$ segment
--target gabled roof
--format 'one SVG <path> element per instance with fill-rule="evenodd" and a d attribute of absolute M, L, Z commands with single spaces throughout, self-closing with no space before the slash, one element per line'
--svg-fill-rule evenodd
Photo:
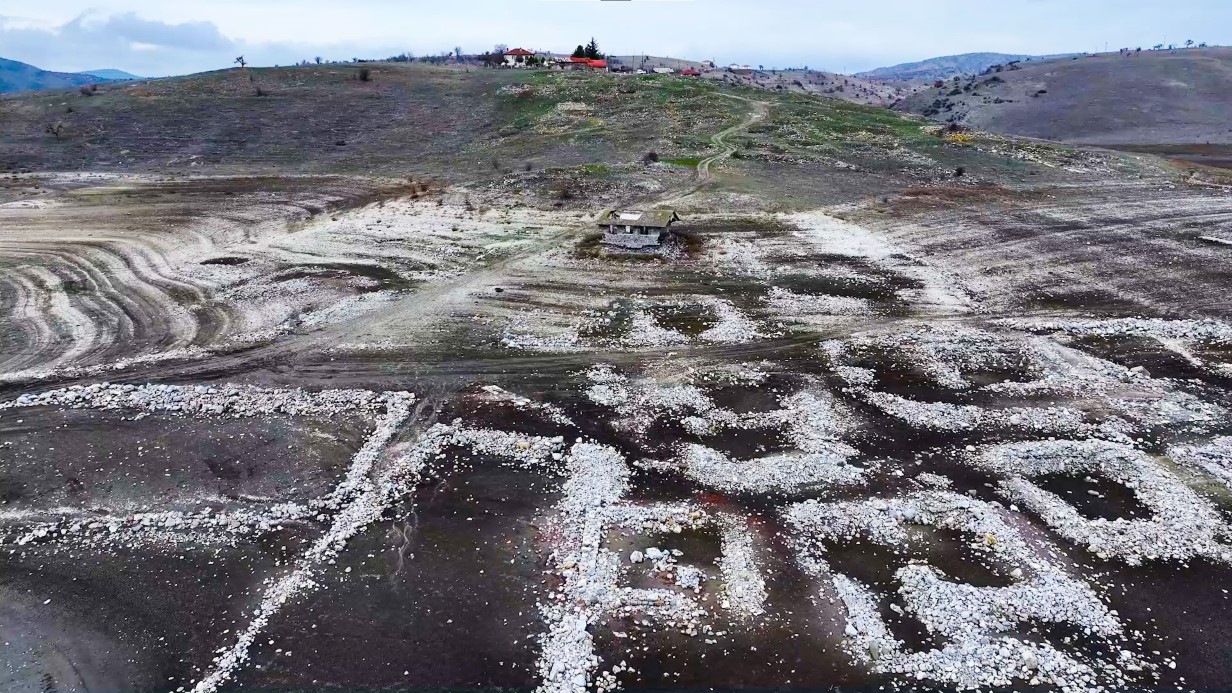
<path fill-rule="evenodd" d="M 505 52 L 504 55 L 523 56 L 529 56 L 536 55 L 532 52 L 521 48 L 515 48 Z"/>
<path fill-rule="evenodd" d="M 595 68 L 606 68 L 608 63 L 604 60 L 590 60 L 588 63 L 589 66 Z"/>
<path fill-rule="evenodd" d="M 569 58 L 569 62 L 578 63 L 590 64 L 590 59 L 583 57 L 572 56 Z"/>
<path fill-rule="evenodd" d="M 679 217 L 674 210 L 666 209 L 656 209 L 658 210 L 639 211 L 609 210 L 600 215 L 596 222 L 599 226 L 616 225 L 623 225 L 667 229 L 674 221 L 679 221 Z"/>

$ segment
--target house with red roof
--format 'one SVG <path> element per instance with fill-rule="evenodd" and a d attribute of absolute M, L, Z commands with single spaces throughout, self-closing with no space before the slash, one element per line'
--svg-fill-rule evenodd
<path fill-rule="evenodd" d="M 685 76 L 700 77 L 702 73 L 698 70 L 691 68 L 680 71 L 680 75 Z"/>
<path fill-rule="evenodd" d="M 528 59 L 537 55 L 532 51 L 520 48 L 515 48 L 505 52 L 503 55 L 505 66 L 512 67 L 527 67 Z"/>
<path fill-rule="evenodd" d="M 591 60 L 584 57 L 559 57 L 554 59 L 555 65 L 563 70 L 584 70 L 589 69 Z"/>

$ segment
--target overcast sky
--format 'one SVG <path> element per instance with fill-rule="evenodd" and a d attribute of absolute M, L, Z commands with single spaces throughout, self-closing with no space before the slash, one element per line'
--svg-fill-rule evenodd
<path fill-rule="evenodd" d="M 1091 51 L 1190 40 L 1232 45 L 1232 0 L 929 0 L 458 0 L 92 0 L 1 0 L 0 5 L 0 56 L 59 71 L 118 68 L 148 77 L 224 68 L 241 53 L 254 65 L 287 64 L 319 55 L 326 58 L 383 57 L 407 51 L 420 55 L 461 48 L 466 52 L 481 52 L 497 44 L 563 52 L 594 35 L 603 51 L 619 54 L 641 53 L 785 67 L 802 65 L 845 73 L 941 55 L 981 51 L 1035 54 Z"/>

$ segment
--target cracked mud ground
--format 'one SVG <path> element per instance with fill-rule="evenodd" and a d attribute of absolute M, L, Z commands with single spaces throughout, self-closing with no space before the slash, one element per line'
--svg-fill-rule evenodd
<path fill-rule="evenodd" d="M 800 141 L 799 103 L 718 99 L 734 112 L 699 139 L 702 176 L 637 163 L 609 174 L 612 199 L 673 200 L 683 218 L 680 243 L 658 256 L 615 255 L 593 243 L 590 201 L 534 198 L 535 175 L 480 184 L 432 178 L 49 173 L 12 175 L 0 209 L 0 680 L 6 690 L 156 690 L 798 688 L 1220 689 L 1230 686 L 1232 429 L 1232 254 L 1203 237 L 1232 237 L 1232 195 L 1222 178 L 1185 176 L 1157 160 L 988 137 L 919 153 L 849 132 L 849 151 L 817 154 Z M 946 161 L 988 161 L 983 178 L 955 180 Z M 788 141 L 777 153 L 756 140 Z"/>

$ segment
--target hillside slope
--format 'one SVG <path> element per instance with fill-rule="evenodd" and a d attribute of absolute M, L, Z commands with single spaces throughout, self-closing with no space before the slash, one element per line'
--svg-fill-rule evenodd
<path fill-rule="evenodd" d="M 34 90 L 71 88 L 99 82 L 101 77 L 87 74 L 62 73 L 47 71 L 25 63 L 0 58 L 0 93 L 11 93 Z"/>
<path fill-rule="evenodd" d="M 80 72 L 76 74 L 94 77 L 100 79 L 124 81 L 125 80 L 134 80 L 145 79 L 142 77 L 122 70 L 114 69 L 97 69 Z"/>
<path fill-rule="evenodd" d="M 888 106 L 920 87 L 901 82 L 889 83 L 862 79 L 842 74 L 813 70 L 792 69 L 788 70 L 754 70 L 745 75 L 727 71 L 715 71 L 704 74 L 702 78 L 719 80 L 728 83 L 770 90 L 782 93 L 801 93 L 823 96 L 863 105 Z"/>
<path fill-rule="evenodd" d="M 1211 48 L 1152 52 L 1129 56 L 1112 54 L 1021 65 L 1016 69 L 946 84 L 943 89 L 928 88 L 904 100 L 897 108 L 994 132 L 1101 145 L 1232 144 L 1232 124 L 1227 117 L 1232 105 L 1232 48 Z"/>
<path fill-rule="evenodd" d="M 1045 60 L 1050 58 L 1063 56 L 1037 56 L 988 52 L 980 52 L 936 57 L 920 61 L 888 66 L 853 74 L 856 78 L 884 81 L 929 81 L 980 72 L 993 65 L 1019 61 Z"/>
<path fill-rule="evenodd" d="M 697 175 L 701 162 L 731 150 L 715 168 L 746 208 L 809 207 L 953 179 L 962 170 L 963 184 L 1067 178 L 1061 163 L 1088 169 L 1086 153 L 1033 143 L 1015 144 L 997 136 L 959 144 L 941 136 L 924 120 L 791 88 L 752 88 L 747 83 L 666 75 L 619 75 L 552 71 L 472 69 L 384 63 L 223 71 L 143 82 L 106 84 L 90 97 L 43 92 L 0 97 L 0 172 L 91 171 L 208 175 L 352 175 L 464 185 L 474 193 L 535 206 L 591 208 L 660 191 Z M 744 132 L 719 143 L 714 137 L 758 113 L 766 114 Z M 58 137 L 47 126 L 61 124 Z M 357 79 L 367 69 L 370 81 Z"/>

